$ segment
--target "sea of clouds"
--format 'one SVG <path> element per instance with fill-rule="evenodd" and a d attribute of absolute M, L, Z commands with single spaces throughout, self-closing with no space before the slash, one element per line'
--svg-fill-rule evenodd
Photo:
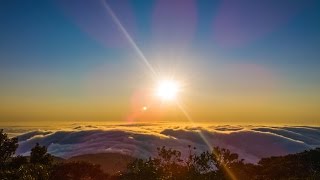
<path fill-rule="evenodd" d="M 91 126 L 93 125 L 81 126 L 75 125 L 68 128 L 52 130 L 30 129 L 29 130 L 13 128 L 6 128 L 5 131 L 17 135 L 19 142 L 19 147 L 16 154 L 24 155 L 28 155 L 32 147 L 37 143 L 47 146 L 49 153 L 59 157 L 68 158 L 76 155 L 113 152 L 125 154 L 141 158 L 145 158 L 157 155 L 157 147 L 165 146 L 179 150 L 185 155 L 189 152 L 188 145 L 198 148 L 193 152 L 198 153 L 210 149 L 209 146 L 218 146 L 230 149 L 233 152 L 237 153 L 248 162 L 256 163 L 263 157 L 268 157 L 300 152 L 309 149 L 320 147 L 320 127 L 294 126 L 283 126 L 279 127 L 263 126 L 212 126 L 208 125 L 194 126 L 189 126 L 158 124 L 125 124 L 123 125 Z"/>

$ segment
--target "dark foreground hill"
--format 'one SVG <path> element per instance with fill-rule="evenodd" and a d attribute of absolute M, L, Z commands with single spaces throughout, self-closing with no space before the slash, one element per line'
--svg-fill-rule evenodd
<path fill-rule="evenodd" d="M 101 153 L 97 154 L 88 154 L 71 157 L 72 158 L 67 159 L 67 162 L 71 162 L 78 161 L 96 164 L 100 165 L 102 170 L 106 173 L 112 175 L 116 174 L 120 171 L 122 172 L 126 170 L 128 165 L 129 164 L 133 162 L 135 158 L 134 158 L 130 156 L 117 153 Z"/>

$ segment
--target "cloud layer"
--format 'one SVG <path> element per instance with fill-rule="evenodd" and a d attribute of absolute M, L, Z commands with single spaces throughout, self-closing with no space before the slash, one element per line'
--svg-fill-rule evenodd
<path fill-rule="evenodd" d="M 207 142 L 212 146 L 218 146 L 227 148 L 237 153 L 248 162 L 256 162 L 261 158 L 299 152 L 311 148 L 320 147 L 320 127 L 278 127 L 236 126 L 200 126 L 196 127 L 172 125 L 154 124 L 132 124 L 130 125 L 112 125 L 100 127 L 98 126 L 76 126 L 70 129 L 50 131 L 46 130 L 40 130 L 32 131 L 19 135 L 19 147 L 16 154 L 28 155 L 30 150 L 37 142 L 48 147 L 48 152 L 56 156 L 68 158 L 76 155 L 109 152 L 113 152 L 126 154 L 137 157 L 144 158 L 151 156 L 155 156 L 157 147 L 165 146 L 177 149 L 187 154 L 189 144 L 196 147 L 196 151 L 201 152 L 209 149 Z"/>

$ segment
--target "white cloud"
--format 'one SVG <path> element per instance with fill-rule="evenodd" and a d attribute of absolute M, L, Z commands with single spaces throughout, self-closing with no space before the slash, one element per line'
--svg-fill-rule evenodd
<path fill-rule="evenodd" d="M 54 155 L 66 158 L 82 154 L 88 154 L 106 152 L 113 152 L 127 154 L 137 157 L 144 158 L 156 155 L 156 148 L 163 146 L 174 148 L 181 151 L 186 154 L 189 145 L 197 147 L 196 151 L 201 152 L 209 149 L 199 133 L 200 131 L 212 146 L 219 146 L 227 148 L 237 153 L 248 162 L 256 162 L 263 157 L 282 155 L 290 153 L 294 153 L 320 146 L 320 135 L 319 128 L 309 127 L 264 127 L 242 126 L 209 126 L 189 127 L 158 124 L 140 124 L 138 125 L 132 125 L 92 126 L 88 127 L 84 126 L 72 128 L 68 130 L 44 131 L 39 130 L 25 133 L 19 136 L 19 147 L 16 154 L 28 154 L 30 150 L 37 142 L 48 147 L 48 151 Z"/>

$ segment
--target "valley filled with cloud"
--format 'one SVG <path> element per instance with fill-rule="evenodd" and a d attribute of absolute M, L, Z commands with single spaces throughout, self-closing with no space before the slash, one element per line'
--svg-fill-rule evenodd
<path fill-rule="evenodd" d="M 230 149 L 231 151 L 239 154 L 240 158 L 245 159 L 246 162 L 256 163 L 263 157 L 277 156 L 300 152 L 308 149 L 312 149 L 320 146 L 320 127 L 296 126 L 280 126 L 276 127 L 272 126 L 232 126 L 228 125 L 222 126 L 212 126 L 207 124 L 199 125 L 180 125 L 161 123 L 153 124 L 141 123 L 139 124 L 123 124 L 98 126 L 88 125 L 80 125 L 74 124 L 62 129 L 46 128 L 34 128 L 24 129 L 17 127 L 6 127 L 5 131 L 13 136 L 17 136 L 19 140 L 19 147 L 16 153 L 19 155 L 28 155 L 32 147 L 37 143 L 48 147 L 48 152 L 55 156 L 66 158 L 85 154 L 106 153 L 118 153 L 140 158 L 146 158 L 157 155 L 157 147 L 165 146 L 169 148 L 173 148 L 181 151 L 185 157 L 189 152 L 188 145 L 197 148 L 192 151 L 199 152 L 210 150 L 210 146 L 218 146 Z"/>

